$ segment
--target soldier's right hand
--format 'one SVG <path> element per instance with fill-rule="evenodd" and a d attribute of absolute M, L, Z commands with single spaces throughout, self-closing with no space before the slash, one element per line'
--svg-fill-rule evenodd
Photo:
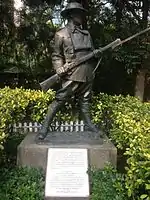
<path fill-rule="evenodd" d="M 65 70 L 64 67 L 58 67 L 60 68 L 56 69 L 56 73 L 60 76 L 64 75 L 65 74 Z"/>
<path fill-rule="evenodd" d="M 100 47 L 99 49 L 95 49 L 93 52 L 95 57 L 98 58 L 100 57 L 102 53 Z"/>

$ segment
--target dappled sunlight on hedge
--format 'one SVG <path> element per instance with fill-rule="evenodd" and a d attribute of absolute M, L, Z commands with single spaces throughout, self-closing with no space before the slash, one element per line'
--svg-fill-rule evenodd
<path fill-rule="evenodd" d="M 141 102 L 137 99 L 133 97 L 129 96 L 123 97 L 122 95 L 118 96 L 112 96 L 101 94 L 94 98 L 93 105 L 93 117 L 95 122 L 100 124 L 108 133 L 110 137 L 114 142 L 119 149 L 123 149 L 127 158 L 127 165 L 126 169 L 127 173 L 126 178 L 126 187 L 128 191 L 128 196 L 134 199 L 149 199 L 150 191 L 150 104 Z"/>
<path fill-rule="evenodd" d="M 3 149 L 3 144 L 8 134 L 11 130 L 8 126 L 16 122 L 21 122 L 25 117 L 26 119 L 27 115 L 31 117 L 31 119 L 39 121 L 44 115 L 45 111 L 47 108 L 47 104 L 51 102 L 54 97 L 54 92 L 50 90 L 46 93 L 39 91 L 27 89 L 29 90 L 26 90 L 21 88 L 11 89 L 8 87 L 3 88 L 5 89 L 0 89 L 0 117 L 1 115 L 0 122 L 0 149 Z"/>

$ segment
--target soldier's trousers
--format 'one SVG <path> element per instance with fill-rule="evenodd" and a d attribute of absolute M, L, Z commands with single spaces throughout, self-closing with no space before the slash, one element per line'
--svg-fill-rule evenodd
<path fill-rule="evenodd" d="M 86 102 L 90 100 L 92 91 L 92 82 L 79 82 L 71 81 L 67 81 L 62 83 L 62 88 L 56 92 L 56 100 L 63 103 L 64 102 L 69 101 L 71 97 L 75 96 L 79 101 L 80 102 L 86 101 Z"/>
<path fill-rule="evenodd" d="M 58 90 L 56 94 L 56 98 L 49 107 L 48 110 L 46 118 L 44 121 L 42 128 L 39 134 L 39 138 L 43 140 L 46 136 L 48 131 L 48 128 L 53 119 L 53 118 L 58 111 L 59 111 L 66 101 L 68 101 L 74 96 L 78 98 L 80 111 L 81 116 L 83 119 L 89 130 L 93 132 L 97 132 L 98 134 L 98 130 L 97 129 L 91 121 L 89 109 L 89 102 L 91 97 L 92 87 L 92 82 L 86 83 L 70 81 L 67 81 L 63 83 L 63 87 L 59 90 Z"/>

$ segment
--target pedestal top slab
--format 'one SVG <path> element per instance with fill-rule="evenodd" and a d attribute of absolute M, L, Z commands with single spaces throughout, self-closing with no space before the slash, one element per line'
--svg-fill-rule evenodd
<path fill-rule="evenodd" d="M 89 145 L 95 144 L 93 145 L 99 144 L 97 145 L 103 144 L 103 139 L 99 137 L 96 137 L 96 135 L 97 133 L 85 131 L 81 132 L 49 132 L 47 136 L 44 140 L 39 140 L 36 136 L 35 138 L 35 142 L 38 144 L 47 144 L 51 145 L 53 144 L 57 145 L 66 144 L 91 144 Z"/>

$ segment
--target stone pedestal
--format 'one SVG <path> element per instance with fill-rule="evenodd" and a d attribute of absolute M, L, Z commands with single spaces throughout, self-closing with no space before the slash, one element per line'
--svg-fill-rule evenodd
<path fill-rule="evenodd" d="M 57 136 L 52 139 L 51 142 L 39 143 L 35 142 L 35 139 L 36 133 L 29 133 L 21 143 L 18 147 L 17 164 L 21 166 L 25 166 L 42 168 L 46 171 L 47 161 L 47 156 L 48 148 L 83 148 L 88 149 L 89 166 L 93 167 L 100 168 L 102 169 L 108 162 L 112 164 L 115 168 L 117 160 L 117 150 L 110 140 L 106 137 L 102 140 L 93 140 L 91 139 L 82 141 L 82 136 L 80 141 L 76 141 L 76 139 L 72 138 L 72 143 L 71 140 L 71 135 L 69 140 L 67 141 L 63 139 L 58 138 Z M 84 134 L 83 137 L 84 139 Z"/>

